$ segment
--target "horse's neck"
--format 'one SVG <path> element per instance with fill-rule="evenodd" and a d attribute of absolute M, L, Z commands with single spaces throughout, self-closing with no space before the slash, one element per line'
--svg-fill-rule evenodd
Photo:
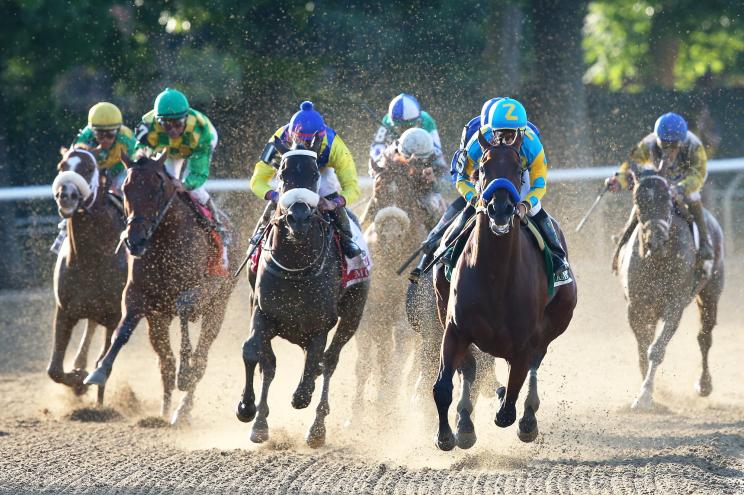
<path fill-rule="evenodd" d="M 114 251 L 123 223 L 117 226 L 116 221 L 117 215 L 112 205 L 108 205 L 103 197 L 99 197 L 89 209 L 81 213 L 77 213 L 67 221 L 68 236 L 72 245 L 72 253 L 79 255 L 82 251 L 87 255 L 92 254 L 109 257 L 114 255 Z"/>
<path fill-rule="evenodd" d="M 167 246 L 177 241 L 181 251 L 186 251 L 188 244 L 182 243 L 190 243 L 203 231 L 197 223 L 196 214 L 192 208 L 184 202 L 186 201 L 177 195 L 163 217 L 161 223 L 153 235 L 155 241 L 166 241 L 161 244 Z"/>
<path fill-rule="evenodd" d="M 323 248 L 325 232 L 318 221 L 309 231 L 306 235 L 300 237 L 290 236 L 288 228 L 282 223 L 277 224 L 272 232 L 271 247 L 272 255 L 283 263 L 291 267 L 295 267 L 295 265 L 305 264 L 318 256 Z"/>

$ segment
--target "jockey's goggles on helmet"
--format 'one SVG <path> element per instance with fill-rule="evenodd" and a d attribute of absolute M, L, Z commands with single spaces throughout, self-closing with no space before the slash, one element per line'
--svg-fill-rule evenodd
<path fill-rule="evenodd" d="M 106 139 L 108 140 L 115 139 L 119 131 L 115 129 L 113 130 L 93 129 L 93 134 L 97 140 Z"/>
<path fill-rule="evenodd" d="M 524 129 L 493 129 L 491 138 L 490 143 L 494 145 L 505 145 L 509 146 L 513 145 L 516 141 L 518 137 L 524 133 Z"/>
<path fill-rule="evenodd" d="M 181 129 L 185 127 L 186 119 L 185 117 L 179 118 L 177 119 L 161 117 L 158 119 L 158 123 L 167 131 L 172 130 L 176 130 Z"/>
<path fill-rule="evenodd" d="M 421 121 L 420 117 L 414 119 L 408 120 L 393 120 L 394 126 L 405 130 L 419 126 Z"/>
<path fill-rule="evenodd" d="M 657 138 L 657 143 L 662 150 L 665 151 L 673 151 L 679 148 L 681 143 L 680 141 L 663 141 Z"/>

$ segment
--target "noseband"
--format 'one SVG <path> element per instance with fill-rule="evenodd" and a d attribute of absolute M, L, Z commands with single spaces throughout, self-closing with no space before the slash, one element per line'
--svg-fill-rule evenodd
<path fill-rule="evenodd" d="M 669 211 L 666 218 L 655 218 L 647 220 L 644 222 L 641 221 L 641 211 L 639 207 L 638 212 L 638 217 L 641 227 L 644 231 L 654 225 L 658 225 L 665 234 L 668 234 L 672 223 L 672 214 L 673 205 L 670 205 Z M 638 181 L 639 187 L 644 182 L 652 180 L 657 180 L 662 182 L 668 192 L 669 187 L 668 182 L 665 178 L 659 175 L 649 175 L 639 178 Z"/>
<path fill-rule="evenodd" d="M 498 190 L 506 190 L 514 206 L 515 206 L 522 200 L 520 192 L 511 180 L 504 177 L 500 177 L 492 180 L 484 187 L 482 186 L 485 179 L 485 163 L 486 151 L 494 149 L 497 147 L 505 147 L 514 153 L 519 164 L 520 160 L 519 155 L 519 149 L 513 145 L 500 144 L 487 149 L 482 156 L 480 161 L 478 170 L 480 177 L 482 190 L 480 200 L 476 208 L 476 213 L 484 213 L 491 219 L 488 211 L 488 207 L 493 199 L 494 194 Z M 513 224 L 518 212 L 517 208 L 515 207 L 509 218 L 508 225 Z M 520 181 L 522 175 L 520 172 Z"/>

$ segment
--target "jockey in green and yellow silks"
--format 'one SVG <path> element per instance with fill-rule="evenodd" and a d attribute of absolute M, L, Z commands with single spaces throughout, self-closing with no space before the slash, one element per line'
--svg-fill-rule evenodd
<path fill-rule="evenodd" d="M 709 236 L 702 203 L 701 191 L 707 176 L 707 156 L 701 140 L 689 130 L 685 119 L 678 114 L 669 112 L 659 117 L 654 125 L 654 131 L 642 139 L 632 150 L 628 158 L 614 175 L 606 180 L 607 188 L 613 192 L 629 188 L 631 184 L 631 167 L 635 165 L 652 167 L 673 183 L 673 192 L 687 204 L 700 233 L 700 258 L 705 261 L 714 259 L 713 249 Z M 616 270 L 617 258 L 620 249 L 632 233 L 637 222 L 637 215 L 634 207 L 618 242 L 613 260 L 613 270 Z"/>
<path fill-rule="evenodd" d="M 135 142 L 132 131 L 128 127 L 124 126 L 121 112 L 118 107 L 108 102 L 100 102 L 90 108 L 88 115 L 88 125 L 79 132 L 72 145 L 81 144 L 91 148 L 98 148 L 97 165 L 107 178 L 109 186 L 115 191 L 120 191 L 124 178 L 125 167 L 121 157 L 123 153 L 131 157 L 135 150 Z"/>
<path fill-rule="evenodd" d="M 486 140 L 493 144 L 513 144 L 521 137 L 521 144 L 519 152 L 522 161 L 523 175 L 521 194 L 522 200 L 516 207 L 531 218 L 540 231 L 553 254 L 553 263 L 556 285 L 568 281 L 568 263 L 563 246 L 553 225 L 552 219 L 542 208 L 541 200 L 546 192 L 548 161 L 539 136 L 528 124 L 526 111 L 521 103 L 511 98 L 502 98 L 490 107 L 486 123 L 480 130 Z M 454 231 L 458 233 L 475 211 L 474 205 L 478 198 L 478 192 L 472 179 L 476 166 L 482 157 L 482 150 L 478 141 L 478 133 L 474 133 L 466 147 L 467 158 L 457 171 L 456 188 L 469 204 L 460 215 L 458 227 Z"/>
<path fill-rule="evenodd" d="M 278 138 L 289 147 L 293 144 L 300 145 L 317 153 L 317 163 L 321 176 L 319 188 L 319 195 L 326 199 L 320 207 L 329 212 L 340 235 L 342 247 L 347 257 L 352 258 L 362 254 L 357 245 L 351 240 L 352 234 L 345 206 L 357 200 L 360 194 L 356 168 L 352 155 L 344 142 L 331 127 L 326 125 L 322 117 L 314 108 L 310 101 L 304 101 L 287 124 L 279 128 L 271 137 L 254 168 L 250 183 L 251 191 L 260 198 L 277 202 L 280 193 L 271 187 L 270 182 L 277 172 L 272 162 L 279 158 L 277 151 L 273 145 L 274 139 Z"/>

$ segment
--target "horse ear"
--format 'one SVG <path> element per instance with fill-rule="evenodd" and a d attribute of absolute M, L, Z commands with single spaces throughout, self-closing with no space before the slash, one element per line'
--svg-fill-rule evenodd
<path fill-rule="evenodd" d="M 274 146 L 280 155 L 280 156 L 289 151 L 290 151 L 290 149 L 278 136 L 274 136 Z"/>
<path fill-rule="evenodd" d="M 165 150 L 164 149 L 155 161 L 158 166 L 163 166 L 167 158 L 167 151 Z"/>
<path fill-rule="evenodd" d="M 490 147 L 490 143 L 486 140 L 481 130 L 479 128 L 478 135 L 478 142 L 480 146 L 482 151 L 484 151 Z"/>
<path fill-rule="evenodd" d="M 125 166 L 126 170 L 132 167 L 133 163 L 130 158 L 126 153 L 122 152 L 120 157 L 122 162 Z"/>
<path fill-rule="evenodd" d="M 61 156 L 65 156 L 69 150 L 69 148 L 62 146 L 59 151 Z"/>

